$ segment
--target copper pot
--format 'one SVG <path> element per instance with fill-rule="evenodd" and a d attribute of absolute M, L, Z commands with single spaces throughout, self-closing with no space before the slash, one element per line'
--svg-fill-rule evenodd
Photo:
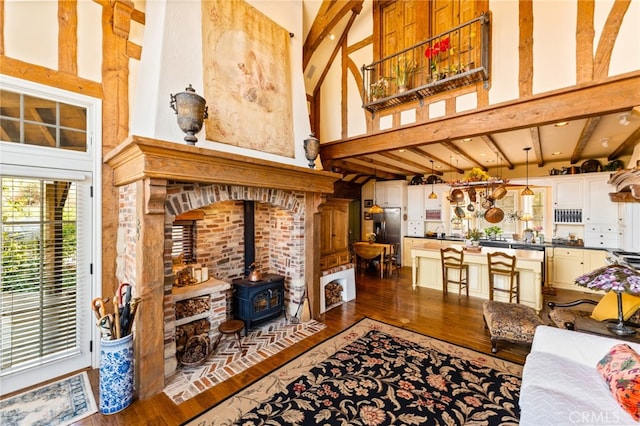
<path fill-rule="evenodd" d="M 454 202 L 463 202 L 465 197 L 463 191 L 459 189 L 455 189 L 451 192 L 450 197 Z"/>
<path fill-rule="evenodd" d="M 262 281 L 262 274 L 258 271 L 255 269 L 253 269 L 250 273 L 248 277 L 248 280 L 252 282 Z"/>
<path fill-rule="evenodd" d="M 501 222 L 504 218 L 504 214 L 503 210 L 497 207 L 492 207 L 486 211 L 485 214 L 485 220 L 490 223 L 497 223 Z"/>
<path fill-rule="evenodd" d="M 503 185 L 501 185 L 493 191 L 492 196 L 493 199 L 495 200 L 499 200 L 505 197 L 507 193 L 507 190 L 505 186 Z"/>

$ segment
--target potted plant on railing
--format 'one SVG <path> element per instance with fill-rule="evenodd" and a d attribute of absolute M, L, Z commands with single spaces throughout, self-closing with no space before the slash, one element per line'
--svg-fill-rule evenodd
<path fill-rule="evenodd" d="M 435 81 L 446 78 L 447 76 L 448 67 L 442 67 L 440 65 L 442 57 L 440 56 L 448 52 L 453 53 L 453 49 L 450 42 L 450 38 L 446 37 L 432 44 L 426 48 L 425 53 L 426 58 L 428 59 L 432 78 Z"/>
<path fill-rule="evenodd" d="M 370 85 L 370 91 L 369 93 L 370 101 L 373 102 L 386 96 L 386 92 L 389 84 L 387 78 L 381 77 L 380 79 Z"/>
<path fill-rule="evenodd" d="M 410 81 L 413 74 L 415 70 L 415 65 L 413 60 L 409 60 L 406 56 L 402 55 L 398 57 L 398 58 L 393 68 L 393 75 L 397 88 L 398 93 L 402 93 L 406 91 L 409 87 Z"/>

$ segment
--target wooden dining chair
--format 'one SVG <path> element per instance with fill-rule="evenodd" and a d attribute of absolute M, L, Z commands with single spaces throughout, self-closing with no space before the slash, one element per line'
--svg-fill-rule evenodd
<path fill-rule="evenodd" d="M 489 299 L 494 301 L 494 292 L 501 292 L 508 293 L 508 301 L 510 304 L 515 296 L 516 303 L 520 303 L 520 286 L 519 271 L 516 270 L 516 256 L 511 256 L 505 253 L 497 251 L 499 252 L 487 253 L 487 261 L 489 277 Z M 503 288 L 495 287 L 495 276 L 504 276 L 508 278 L 509 282 L 508 288 Z"/>
<path fill-rule="evenodd" d="M 443 280 L 443 295 L 448 295 L 448 286 L 451 282 L 459 286 L 459 296 L 460 298 L 462 288 L 465 288 L 467 297 L 469 295 L 468 280 L 469 274 L 468 269 L 468 265 L 464 263 L 464 254 L 463 250 L 458 250 L 452 247 L 440 249 L 441 255 L 442 274 Z M 452 270 L 457 271 L 457 279 L 450 278 L 449 274 Z"/>
<path fill-rule="evenodd" d="M 399 243 L 392 243 L 390 246 L 390 253 L 386 254 L 385 259 L 385 264 L 387 271 L 387 276 L 390 278 L 394 271 L 396 271 L 396 274 L 399 268 L 399 260 L 398 256 L 399 250 Z"/>

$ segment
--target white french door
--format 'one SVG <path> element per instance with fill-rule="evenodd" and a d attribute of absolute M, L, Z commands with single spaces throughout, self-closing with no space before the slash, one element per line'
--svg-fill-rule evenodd
<path fill-rule="evenodd" d="M 51 170 L 48 177 L 38 177 L 7 175 L 3 166 L 0 193 L 1 238 L 2 258 L 0 269 L 0 324 L 1 334 L 0 367 L 1 393 L 5 394 L 91 365 L 91 339 L 93 314 L 90 308 L 92 289 L 91 175 L 74 172 L 66 173 L 59 170 Z M 39 169 L 38 174 L 46 174 L 46 170 Z"/>

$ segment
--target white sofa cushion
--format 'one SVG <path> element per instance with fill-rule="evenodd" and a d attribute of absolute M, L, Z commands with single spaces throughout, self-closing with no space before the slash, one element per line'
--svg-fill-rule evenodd
<path fill-rule="evenodd" d="M 595 367 L 589 367 L 557 355 L 541 352 L 532 352 L 527 358 L 523 371 L 523 377 L 520 395 L 520 404 L 521 412 L 520 425 L 527 426 L 558 425 L 629 425 L 636 424 L 632 417 L 620 407 Z"/>
<path fill-rule="evenodd" d="M 630 425 L 637 424 L 630 415 L 621 408 L 611 393 L 607 385 L 597 371 L 596 364 L 613 347 L 622 340 L 544 326 L 539 326 L 536 331 L 531 351 L 525 362 L 519 403 L 521 410 L 520 424 L 526 426 L 559 425 Z M 640 344 L 628 344 L 640 353 Z"/>

